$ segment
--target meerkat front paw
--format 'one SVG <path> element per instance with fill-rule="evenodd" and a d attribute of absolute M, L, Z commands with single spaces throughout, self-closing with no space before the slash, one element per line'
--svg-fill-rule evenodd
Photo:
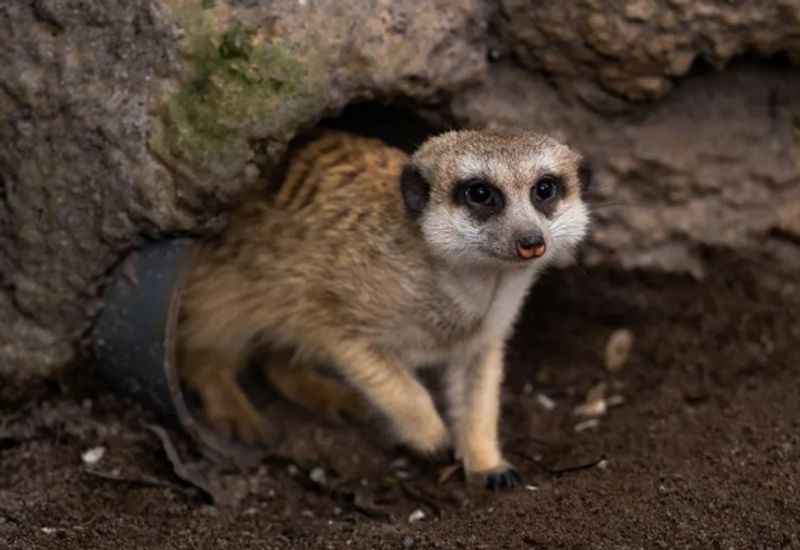
<path fill-rule="evenodd" d="M 488 489 L 493 491 L 509 489 L 521 486 L 524 482 L 521 475 L 514 466 L 505 461 L 492 469 L 471 472 L 467 470 L 467 480 L 472 482 L 481 484 Z"/>
<path fill-rule="evenodd" d="M 485 487 L 493 491 L 509 489 L 520 486 L 524 483 L 523 479 L 517 470 L 512 465 L 505 465 L 498 470 L 482 474 L 482 476 L 485 480 Z"/>
<path fill-rule="evenodd" d="M 468 469 L 465 464 L 466 475 L 468 480 L 474 483 L 478 483 L 493 491 L 511 489 L 523 485 L 524 481 L 517 469 L 506 461 L 502 461 L 501 463 L 494 467 L 477 471 Z"/>

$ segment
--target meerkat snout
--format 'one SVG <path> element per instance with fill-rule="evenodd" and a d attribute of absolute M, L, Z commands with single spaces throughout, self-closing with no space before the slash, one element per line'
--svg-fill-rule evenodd
<path fill-rule="evenodd" d="M 534 233 L 534 234 L 523 236 L 516 241 L 516 248 L 517 254 L 522 260 L 527 260 L 540 257 L 544 255 L 546 251 L 546 243 L 541 233 Z"/>

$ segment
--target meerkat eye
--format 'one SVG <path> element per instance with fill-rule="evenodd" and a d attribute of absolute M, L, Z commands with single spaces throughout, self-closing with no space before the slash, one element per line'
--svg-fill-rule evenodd
<path fill-rule="evenodd" d="M 478 220 L 484 221 L 497 214 L 503 210 L 505 203 L 504 195 L 499 189 L 483 178 L 477 177 L 464 180 L 458 183 L 454 188 L 453 195 L 453 199 L 456 204 L 466 206 L 469 212 Z"/>
<path fill-rule="evenodd" d="M 466 189 L 466 196 L 469 202 L 476 204 L 486 204 L 492 199 L 492 192 L 488 185 L 481 182 L 477 182 L 469 185 Z"/>
<path fill-rule="evenodd" d="M 534 185 L 532 192 L 534 201 L 542 203 L 551 201 L 553 199 L 560 193 L 560 181 L 556 176 L 546 175 L 538 179 Z"/>
<path fill-rule="evenodd" d="M 501 194 L 494 186 L 482 179 L 477 179 L 465 181 L 462 185 L 462 190 L 464 201 L 469 205 L 490 208 L 497 208 L 503 205 L 503 200 Z"/>

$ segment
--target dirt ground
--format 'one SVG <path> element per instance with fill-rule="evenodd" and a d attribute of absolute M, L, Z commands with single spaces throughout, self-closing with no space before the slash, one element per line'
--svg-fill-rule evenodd
<path fill-rule="evenodd" d="M 253 466 L 212 470 L 218 501 L 177 475 L 164 449 L 178 451 L 184 470 L 204 466 L 180 434 L 171 431 L 167 447 L 147 425 L 160 421 L 139 406 L 107 392 L 84 366 L 57 381 L 16 382 L 0 379 L 0 548 L 128 549 L 135 548 L 374 548 L 787 549 L 800 546 L 800 281 L 726 251 L 709 252 L 709 276 L 702 282 L 681 276 L 600 269 L 553 271 L 534 289 L 510 349 L 502 429 L 508 456 L 517 464 L 529 485 L 511 492 L 494 494 L 465 485 L 458 472 L 439 483 L 447 469 L 410 459 L 356 426 L 326 424 L 288 408 L 282 418 L 289 435 L 282 448 Z M 628 364 L 613 373 L 604 368 L 604 349 L 611 332 L 629 328 L 636 338 Z M 573 411 L 599 383 L 605 383 L 608 411 L 587 423 Z M 86 465 L 81 454 L 101 445 L 106 454 L 93 465 Z"/>

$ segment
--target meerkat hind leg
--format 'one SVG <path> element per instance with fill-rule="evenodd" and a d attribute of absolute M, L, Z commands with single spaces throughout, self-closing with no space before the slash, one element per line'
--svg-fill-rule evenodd
<path fill-rule="evenodd" d="M 264 418 L 255 408 L 237 381 L 236 377 L 240 367 L 237 360 L 227 357 L 222 353 L 206 350 L 191 353 L 183 363 L 181 374 L 188 386 L 198 394 L 202 402 L 203 414 L 210 427 L 221 436 L 228 438 L 235 437 L 247 444 L 266 443 L 271 442 L 271 434 L 264 422 Z"/>
<path fill-rule="evenodd" d="M 323 413 L 328 418 L 334 421 L 341 421 L 343 416 L 358 421 L 365 420 L 369 414 L 369 405 L 359 392 L 346 384 L 320 372 L 317 364 L 294 353 L 272 353 L 263 365 L 265 376 L 285 398 L 309 410 Z"/>

